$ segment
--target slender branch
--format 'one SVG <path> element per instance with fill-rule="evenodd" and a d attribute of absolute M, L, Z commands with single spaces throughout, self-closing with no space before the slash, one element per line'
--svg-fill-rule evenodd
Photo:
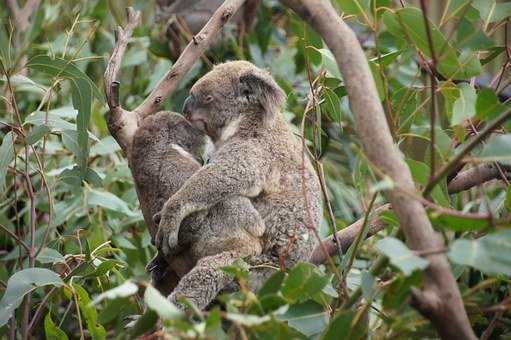
<path fill-rule="evenodd" d="M 430 127 L 430 164 L 431 162 L 430 171 L 430 178 L 433 178 L 436 170 L 435 161 L 435 140 L 436 138 L 435 133 L 436 117 L 437 113 L 436 104 L 436 78 L 433 72 L 429 72 L 430 77 L 431 99 Z M 427 35 L 428 43 L 432 61 L 432 66 L 436 71 L 437 65 L 437 59 L 435 53 L 434 46 L 432 38 L 431 29 L 427 14 L 427 7 L 424 0 L 420 0 L 420 3 Z"/>
<path fill-rule="evenodd" d="M 511 109 L 503 113 L 483 128 L 478 135 L 477 135 L 464 144 L 453 158 L 453 159 L 443 166 L 437 173 L 434 178 L 431 179 L 424 189 L 423 194 L 424 196 L 428 196 L 436 185 L 446 176 L 454 170 L 460 161 L 478 145 L 492 132 L 499 126 L 511 117 Z"/>
<path fill-rule="evenodd" d="M 246 0 L 226 0 L 215 12 L 211 18 L 197 35 L 193 37 L 192 41 L 189 43 L 171 69 L 166 73 L 146 99 L 134 110 L 143 118 L 148 116 L 156 112 L 165 98 L 166 98 L 173 92 L 180 82 L 197 60 L 209 46 L 215 37 L 217 33 Z"/>
<path fill-rule="evenodd" d="M 5 226 L 1 224 L 0 225 L 0 229 L 2 229 L 3 230 L 13 238 L 15 239 L 18 244 L 24 248 L 27 252 L 27 254 L 30 250 L 29 246 L 23 241 L 20 237 L 10 230 Z"/>
<path fill-rule="evenodd" d="M 416 189 L 410 171 L 392 138 L 366 57 L 354 33 L 339 16 L 329 1 L 319 0 L 280 0 L 292 9 L 311 25 L 323 39 L 334 55 L 344 80 L 355 122 L 355 126 L 364 147 L 365 153 L 370 162 L 393 180 L 397 186 L 385 193 L 397 216 L 409 247 L 416 251 L 442 248 L 442 239 L 434 231 L 422 204 L 416 200 L 412 200 L 401 192 L 398 187 L 413 193 Z M 424 292 L 438 300 L 440 305 L 418 310 L 430 319 L 443 339 L 461 338 L 466 339 L 476 339 L 471 328 L 456 281 L 452 274 L 449 264 L 444 254 L 431 254 L 426 256 L 430 266 L 424 271 Z"/>

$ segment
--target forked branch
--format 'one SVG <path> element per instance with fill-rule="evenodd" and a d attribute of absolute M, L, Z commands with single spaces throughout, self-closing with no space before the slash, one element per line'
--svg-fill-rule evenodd
<path fill-rule="evenodd" d="M 116 80 L 125 50 L 134 28 L 138 25 L 140 18 L 140 13 L 129 7 L 128 12 L 128 23 L 124 29 L 118 28 L 116 32 L 116 41 L 113 53 L 108 63 L 105 73 L 105 89 L 110 112 L 108 119 L 108 126 L 112 135 L 129 157 L 129 149 L 140 120 L 156 112 L 163 101 L 171 95 L 186 74 L 209 46 L 223 26 L 243 4 L 245 0 L 226 0 L 217 10 L 198 34 L 194 36 L 176 62 L 158 83 L 146 99 L 133 111 L 124 110 L 120 105 L 119 96 L 119 84 Z"/>
<path fill-rule="evenodd" d="M 117 141 L 123 150 L 129 155 L 128 149 L 134 134 L 138 125 L 138 121 L 139 117 L 133 112 L 127 111 L 121 107 L 119 97 L 119 82 L 116 80 L 118 75 L 126 48 L 136 26 L 140 23 L 141 13 L 130 7 L 127 10 L 127 23 L 125 28 L 119 27 L 115 30 L 115 45 L 111 56 L 108 62 L 104 77 L 106 97 L 110 112 L 107 118 L 109 131 Z"/>
<path fill-rule="evenodd" d="M 24 32 L 28 29 L 29 25 L 29 19 L 33 13 L 37 10 L 38 6 L 39 6 L 40 0 L 27 0 L 22 8 L 20 8 L 16 0 L 5 0 L 6 4 L 10 11 L 14 20 L 16 29 L 20 32 Z"/>
<path fill-rule="evenodd" d="M 186 47 L 173 66 L 163 77 L 142 104 L 134 110 L 143 118 L 156 112 L 164 99 L 168 97 L 176 88 L 186 74 L 205 51 L 214 39 L 216 35 L 225 24 L 238 10 L 245 0 L 226 0 L 215 12 L 208 22 Z"/>

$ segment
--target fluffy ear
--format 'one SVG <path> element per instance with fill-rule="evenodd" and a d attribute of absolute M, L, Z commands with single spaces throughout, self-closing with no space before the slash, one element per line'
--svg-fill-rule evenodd
<path fill-rule="evenodd" d="M 264 112 L 263 119 L 264 124 L 268 127 L 272 125 L 279 111 L 285 100 L 285 94 L 268 72 L 260 70 L 255 71 L 250 71 L 241 75 L 239 81 L 239 87 L 240 91 L 239 95 L 245 97 L 249 103 L 255 104 L 259 104 L 262 108 Z"/>

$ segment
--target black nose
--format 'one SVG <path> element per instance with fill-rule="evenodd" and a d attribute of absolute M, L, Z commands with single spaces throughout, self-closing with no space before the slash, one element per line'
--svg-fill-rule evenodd
<path fill-rule="evenodd" d="M 185 100 L 183 104 L 183 108 L 182 111 L 185 116 L 188 117 L 191 115 L 193 107 L 194 101 L 194 100 L 193 96 L 188 96 Z"/>

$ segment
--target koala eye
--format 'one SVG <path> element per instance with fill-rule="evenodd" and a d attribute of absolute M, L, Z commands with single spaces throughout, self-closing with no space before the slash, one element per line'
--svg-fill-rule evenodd
<path fill-rule="evenodd" d="M 214 96 L 209 95 L 204 98 L 204 103 L 206 103 L 207 104 L 212 102 L 214 98 L 212 97 Z"/>

